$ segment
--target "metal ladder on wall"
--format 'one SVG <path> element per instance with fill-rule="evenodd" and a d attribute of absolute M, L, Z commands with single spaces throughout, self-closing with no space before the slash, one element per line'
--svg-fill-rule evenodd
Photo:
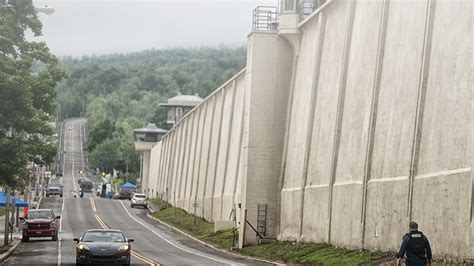
<path fill-rule="evenodd" d="M 262 235 L 265 236 L 266 232 L 266 228 L 267 210 L 267 204 L 258 204 L 257 226 L 257 232 Z"/>

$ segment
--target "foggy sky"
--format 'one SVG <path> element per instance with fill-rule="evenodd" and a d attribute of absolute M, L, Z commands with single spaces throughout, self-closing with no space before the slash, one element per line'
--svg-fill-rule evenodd
<path fill-rule="evenodd" d="M 39 17 L 43 24 L 43 37 L 34 40 L 45 40 L 52 53 L 59 56 L 69 55 L 76 56 L 96 54 L 124 53 L 154 48 L 185 47 L 214 46 L 222 44 L 231 46 L 244 45 L 252 23 L 252 9 L 259 5 L 277 5 L 277 0 L 218 0 L 159 1 L 113 1 L 109 0 L 93 1 L 55 0 L 57 1 L 34 0 L 35 7 L 41 7 L 48 5 L 56 10 L 50 17 L 40 12 Z"/>

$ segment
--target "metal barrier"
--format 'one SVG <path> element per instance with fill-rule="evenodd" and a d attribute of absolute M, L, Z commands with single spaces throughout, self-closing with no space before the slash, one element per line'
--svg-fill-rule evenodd
<path fill-rule="evenodd" d="M 276 30 L 278 27 L 278 16 L 277 7 L 273 6 L 257 6 L 253 11 L 253 19 L 252 30 Z"/>
<path fill-rule="evenodd" d="M 326 2 L 326 0 L 300 0 L 299 7 L 300 21 L 304 20 L 306 18 L 312 14 L 312 13 Z"/>

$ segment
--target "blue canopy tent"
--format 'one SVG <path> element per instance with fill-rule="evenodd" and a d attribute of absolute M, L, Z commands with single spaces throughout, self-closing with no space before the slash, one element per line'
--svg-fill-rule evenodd
<path fill-rule="evenodd" d="M 129 182 L 128 182 L 124 184 L 119 188 L 126 189 L 136 189 L 136 186 L 133 184 Z"/>
<path fill-rule="evenodd" d="M 15 198 L 16 200 L 16 207 L 28 207 L 28 204 L 22 200 L 18 199 L 11 195 L 10 196 L 10 206 L 12 206 L 13 200 Z M 6 204 L 6 197 L 5 192 L 1 192 L 0 190 L 0 206 L 5 206 Z"/>

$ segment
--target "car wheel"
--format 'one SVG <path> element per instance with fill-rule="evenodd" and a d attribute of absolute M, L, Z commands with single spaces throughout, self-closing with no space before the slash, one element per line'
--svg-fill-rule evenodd
<path fill-rule="evenodd" d="M 23 236 L 21 240 L 23 242 L 28 242 L 29 241 L 29 237 L 25 236 Z"/>
<path fill-rule="evenodd" d="M 62 194 L 58 195 L 62 198 L 64 196 Z"/>
<path fill-rule="evenodd" d="M 84 264 L 81 264 L 78 258 L 76 256 L 76 265 L 79 265 L 77 266 L 82 265 Z"/>
<path fill-rule="evenodd" d="M 57 241 L 58 239 L 58 235 L 57 234 L 53 236 L 52 237 L 52 241 Z"/>

